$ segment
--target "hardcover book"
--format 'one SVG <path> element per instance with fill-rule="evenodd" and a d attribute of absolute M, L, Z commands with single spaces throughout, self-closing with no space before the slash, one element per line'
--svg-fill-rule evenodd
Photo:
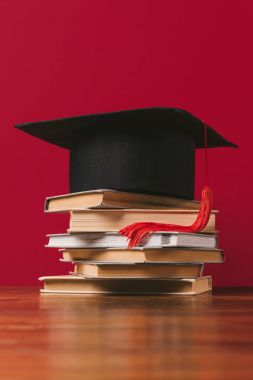
<path fill-rule="evenodd" d="M 48 239 L 49 239 L 47 247 L 60 248 L 123 248 L 121 249 L 127 248 L 128 244 L 127 239 L 116 232 L 83 232 L 85 233 L 65 234 L 52 234 L 48 235 Z M 217 236 L 215 235 L 201 234 L 169 232 L 156 232 L 149 235 L 142 244 L 142 247 L 146 248 L 167 247 L 188 247 L 215 248 L 217 245 Z"/>
<path fill-rule="evenodd" d="M 180 264 L 150 263 L 122 264 L 114 263 L 88 264 L 84 262 L 80 262 L 75 264 L 74 273 L 81 276 L 85 277 L 112 278 L 194 278 L 202 276 L 203 268 L 203 264 L 198 263 Z"/>
<path fill-rule="evenodd" d="M 47 197 L 45 203 L 45 212 L 56 212 L 74 210 L 79 210 L 89 208 L 136 208 L 141 209 L 145 208 L 150 209 L 154 208 L 159 209 L 189 209 L 198 210 L 200 205 L 198 201 L 189 200 L 177 198 L 161 196 L 123 192 L 105 189 L 73 193 L 51 197 Z"/>
<path fill-rule="evenodd" d="M 223 251 L 218 249 L 184 248 L 166 248 L 144 249 L 109 249 L 111 248 L 104 249 L 92 248 L 94 249 L 85 248 L 83 249 L 63 249 L 59 250 L 62 256 L 61 261 L 71 262 L 80 261 L 95 263 L 141 263 L 145 262 L 150 263 L 195 263 L 193 262 L 202 263 L 220 263 L 224 262 L 224 256 Z"/>
<path fill-rule="evenodd" d="M 77 276 L 66 275 L 64 276 L 46 276 L 39 279 L 44 285 L 44 289 L 40 289 L 42 293 L 62 293 L 97 294 L 147 294 L 194 295 L 209 291 L 212 289 L 212 280 L 210 276 L 202 277 L 194 279 L 93 279 L 87 279 Z"/>
<path fill-rule="evenodd" d="M 147 222 L 169 223 L 179 225 L 191 225 L 196 219 L 198 212 L 197 210 L 155 210 L 157 209 L 150 210 L 130 209 L 120 210 L 99 210 L 94 210 L 71 211 L 69 230 L 70 233 L 80 232 L 117 231 L 130 224 L 140 222 Z M 206 233 L 216 233 L 215 224 L 217 211 L 212 211 L 207 225 L 202 231 Z"/>

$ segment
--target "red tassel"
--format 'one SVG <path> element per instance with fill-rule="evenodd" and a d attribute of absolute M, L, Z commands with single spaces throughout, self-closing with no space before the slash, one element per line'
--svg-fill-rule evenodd
<path fill-rule="evenodd" d="M 129 239 L 129 243 L 128 248 L 132 248 L 138 246 L 149 233 L 160 231 L 167 231 L 174 232 L 172 231 L 194 233 L 199 232 L 205 228 L 208 223 L 212 209 L 213 201 L 212 191 L 209 186 L 205 186 L 202 191 L 200 209 L 198 213 L 197 217 L 193 224 L 189 226 L 184 226 L 172 224 L 158 223 L 146 222 L 134 223 L 125 227 L 118 232 Z"/>

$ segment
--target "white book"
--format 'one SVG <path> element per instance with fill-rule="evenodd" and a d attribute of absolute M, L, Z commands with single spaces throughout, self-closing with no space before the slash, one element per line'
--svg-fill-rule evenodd
<path fill-rule="evenodd" d="M 85 232 L 87 233 L 63 234 L 53 234 L 47 235 L 49 239 L 47 247 L 58 248 L 120 248 L 125 249 L 128 245 L 127 239 L 121 235 L 115 232 L 101 233 L 103 232 Z M 217 247 L 217 236 L 214 235 L 186 233 L 170 232 L 156 232 L 148 235 L 142 243 L 141 247 L 146 248 L 180 247 L 205 248 L 209 249 Z"/>

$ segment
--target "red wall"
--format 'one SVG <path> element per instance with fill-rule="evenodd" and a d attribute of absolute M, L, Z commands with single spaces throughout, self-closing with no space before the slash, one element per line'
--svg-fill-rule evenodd
<path fill-rule="evenodd" d="M 42 248 L 46 241 L 45 234 L 63 232 L 67 225 L 67 215 L 43 215 L 44 196 L 68 192 L 68 152 L 41 141 L 12 128 L 15 123 L 100 112 L 151 106 L 178 106 L 190 111 L 206 121 L 222 134 L 240 145 L 240 149 L 216 149 L 210 152 L 210 171 L 216 206 L 219 210 L 220 245 L 225 249 L 226 261 L 224 265 L 207 267 L 207 272 L 214 274 L 215 285 L 253 285 L 253 253 L 251 247 L 252 234 L 250 220 L 253 211 L 252 156 L 252 20 L 253 2 L 249 0 L 234 1 L 224 0 L 179 0 L 175 1 L 113 0 L 45 0 L 41 1 L 23 0 L 1 0 L 0 5 L 0 31 L 1 45 L 0 73 L 1 179 L 1 263 L 0 284 L 37 284 L 38 275 L 63 273 L 69 268 L 57 262 L 57 251 Z M 197 158 L 197 197 L 203 182 L 203 162 L 200 151 Z"/>

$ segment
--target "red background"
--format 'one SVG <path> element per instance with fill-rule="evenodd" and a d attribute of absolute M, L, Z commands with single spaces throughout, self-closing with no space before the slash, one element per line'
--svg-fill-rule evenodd
<path fill-rule="evenodd" d="M 41 1 L 23 0 L 0 0 L 0 34 L 1 38 L 0 83 L 1 110 L 0 114 L 1 136 L 1 262 L 0 284 L 37 284 L 38 275 L 64 273 L 68 267 L 59 263 L 57 251 L 43 248 L 46 233 L 63 232 L 67 225 L 67 215 L 43 215 L 43 205 L 45 196 L 68 192 L 68 152 L 27 135 L 13 128 L 15 123 L 92 113 L 152 106 L 177 106 L 190 111 L 209 123 L 224 136 L 239 144 L 239 150 L 225 148 L 212 150 L 209 155 L 210 161 L 211 182 L 215 192 L 215 205 L 220 211 L 219 222 L 220 244 L 225 250 L 227 262 L 223 265 L 208 266 L 207 272 L 213 274 L 216 285 L 253 285 L 253 255 L 251 247 L 252 232 L 251 218 L 253 206 L 252 197 L 252 76 L 252 30 L 253 2 L 249 0 L 234 1 L 210 0 L 147 1 L 143 0 L 124 1 L 46 0 Z M 196 194 L 197 198 L 203 183 L 203 168 L 202 151 L 197 154 L 197 173 Z"/>

